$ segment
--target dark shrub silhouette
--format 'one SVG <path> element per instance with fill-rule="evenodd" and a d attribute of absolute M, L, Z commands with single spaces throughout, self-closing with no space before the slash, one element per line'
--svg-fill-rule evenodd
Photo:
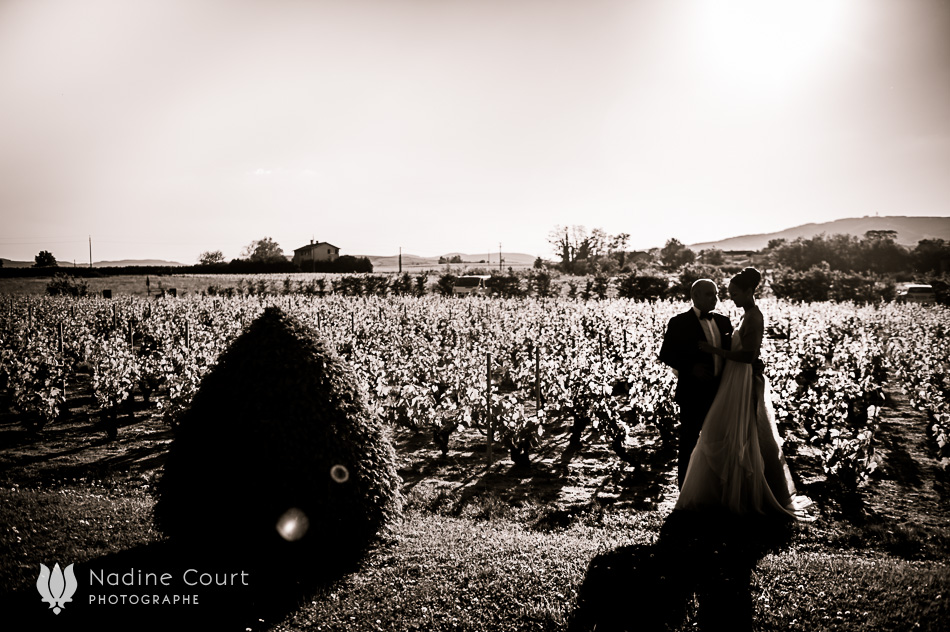
<path fill-rule="evenodd" d="M 666 278 L 660 276 L 648 275 L 629 274 L 621 280 L 618 290 L 618 296 L 622 298 L 627 298 L 639 300 L 655 300 L 661 298 L 666 294 L 669 284 Z"/>
<path fill-rule="evenodd" d="M 63 296 L 83 297 L 88 295 L 88 283 L 83 279 L 78 279 L 65 274 L 56 273 L 46 288 L 46 295 L 56 296 L 65 295 Z"/>
<path fill-rule="evenodd" d="M 158 527 L 174 541 L 254 555 L 315 554 L 325 563 L 355 561 L 384 525 L 397 516 L 401 505 L 393 448 L 380 423 L 367 408 L 354 374 L 333 351 L 326 347 L 309 326 L 271 306 L 222 355 L 218 364 L 204 379 L 176 433 L 159 487 L 155 511 Z"/>

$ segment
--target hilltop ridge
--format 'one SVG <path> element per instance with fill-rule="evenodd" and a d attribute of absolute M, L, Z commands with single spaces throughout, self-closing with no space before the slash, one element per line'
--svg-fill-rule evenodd
<path fill-rule="evenodd" d="M 939 239 L 950 240 L 950 217 L 898 216 L 866 216 L 861 218 L 848 218 L 822 223 L 809 223 L 770 233 L 739 236 L 716 241 L 688 244 L 689 248 L 695 251 L 704 249 L 717 248 L 721 250 L 745 250 L 756 251 L 765 249 L 771 239 L 784 239 L 792 241 L 800 237 L 807 239 L 822 234 L 849 234 L 862 238 L 866 232 L 873 230 L 894 230 L 898 233 L 896 243 L 913 248 L 920 241 L 926 239 Z"/>

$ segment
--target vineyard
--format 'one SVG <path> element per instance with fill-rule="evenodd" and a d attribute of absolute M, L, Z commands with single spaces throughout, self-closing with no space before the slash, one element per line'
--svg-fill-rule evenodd
<path fill-rule="evenodd" d="M 570 446 L 575 449 L 594 439 L 607 443 L 618 461 L 637 467 L 642 447 L 630 440 L 634 428 L 660 451 L 673 449 L 677 411 L 672 401 L 674 375 L 656 360 L 666 323 L 683 305 L 675 302 L 591 301 L 417 297 L 314 297 L 294 295 L 275 297 L 124 299 L 6 298 L 0 306 L 0 388 L 27 430 L 38 432 L 67 413 L 67 395 L 80 376 L 86 377 L 100 412 L 102 430 L 115 439 L 121 414 L 135 391 L 173 428 L 221 351 L 268 305 L 277 305 L 313 324 L 360 376 L 369 405 L 392 426 L 429 435 L 445 455 L 455 432 L 478 430 L 489 449 L 503 449 L 515 465 L 528 466 L 542 438 L 554 424 L 570 426 Z M 945 309 L 914 306 L 800 305 L 771 300 L 760 303 L 770 328 L 763 352 L 777 418 L 790 456 L 803 449 L 817 455 L 826 476 L 853 490 L 878 466 L 874 434 L 888 376 L 932 419 L 931 433 L 945 460 L 950 449 L 950 347 Z"/>
<path fill-rule="evenodd" d="M 666 324 L 685 304 L 663 301 L 343 296 L 259 295 L 101 298 L 0 297 L 0 412 L 3 416 L 5 482 L 0 491 L 6 525 L 0 553 L 4 596 L 25 607 L 36 601 L 35 561 L 134 559 L 136 567 L 162 567 L 163 554 L 148 552 L 158 537 L 151 523 L 154 490 L 169 443 L 202 380 L 231 342 L 270 305 L 310 323 L 352 367 L 369 406 L 393 430 L 408 507 L 405 518 L 362 569 L 325 594 L 274 593 L 233 612 L 240 629 L 440 629 L 571 630 L 571 613 L 583 612 L 581 596 L 598 559 L 623 559 L 626 550 L 653 542 L 675 497 L 676 419 L 673 372 L 656 359 Z M 771 299 L 759 301 L 769 328 L 762 354 L 785 451 L 803 492 L 815 499 L 818 521 L 801 528 L 789 549 L 759 560 L 744 589 L 765 629 L 942 629 L 946 608 L 948 538 L 945 483 L 950 455 L 947 311 L 913 305 L 796 304 Z M 208 627 L 225 627 L 222 610 L 207 609 Z M 727 302 L 719 307 L 737 324 L 740 316 Z"/>

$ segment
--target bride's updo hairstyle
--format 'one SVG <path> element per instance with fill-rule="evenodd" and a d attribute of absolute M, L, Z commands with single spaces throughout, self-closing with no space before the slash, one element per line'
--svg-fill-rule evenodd
<path fill-rule="evenodd" d="M 730 281 L 735 284 L 743 290 L 755 290 L 758 286 L 761 280 L 761 275 L 759 271 L 752 267 L 746 267 Z"/>

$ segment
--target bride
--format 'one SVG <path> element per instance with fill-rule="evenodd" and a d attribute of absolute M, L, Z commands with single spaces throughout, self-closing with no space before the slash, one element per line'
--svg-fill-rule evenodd
<path fill-rule="evenodd" d="M 700 350 L 719 355 L 726 359 L 720 387 L 703 424 L 699 440 L 691 455 L 686 476 L 675 508 L 688 510 L 724 508 L 734 513 L 777 513 L 808 520 L 801 510 L 812 502 L 797 494 L 782 451 L 765 378 L 752 368 L 758 358 L 764 334 L 764 318 L 753 298 L 761 278 L 760 273 L 753 268 L 746 268 L 732 279 L 728 289 L 731 300 L 745 312 L 733 338 L 731 350 L 725 350 L 700 342 Z"/>

